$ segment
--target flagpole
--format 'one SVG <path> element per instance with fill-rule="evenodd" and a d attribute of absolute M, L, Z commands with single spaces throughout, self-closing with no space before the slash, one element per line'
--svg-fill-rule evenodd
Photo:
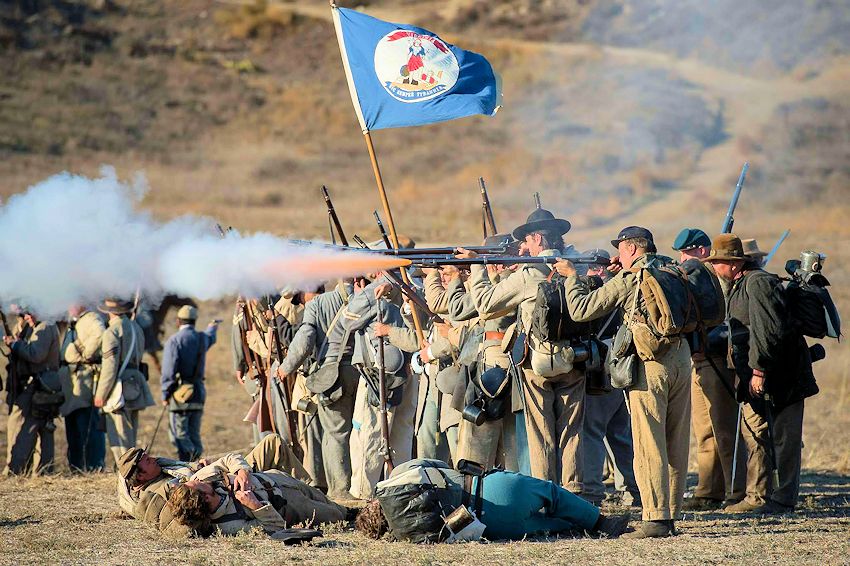
<path fill-rule="evenodd" d="M 397 249 L 400 247 L 391 210 L 371 136 L 369 130 L 364 130 L 364 135 L 377 185 L 379 194 L 387 221 L 390 233 L 390 237 L 393 247 Z M 408 299 L 406 299 L 411 311 L 412 316 L 417 337 L 420 343 L 424 342 L 424 334 L 417 307 Z M 405 268 L 401 268 L 402 279 L 406 284 L 410 285 L 411 283 Z"/>

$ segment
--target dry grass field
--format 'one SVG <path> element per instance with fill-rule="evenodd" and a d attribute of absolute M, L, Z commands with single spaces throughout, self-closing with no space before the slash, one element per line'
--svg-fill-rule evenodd
<path fill-rule="evenodd" d="M 661 18 L 648 0 L 506 1 L 451 0 L 422 2 L 375 0 L 361 3 L 376 17 L 420 24 L 488 57 L 504 78 L 505 106 L 495 118 L 478 117 L 419 128 L 376 132 L 374 136 L 399 231 L 427 243 L 477 243 L 481 231 L 476 178 L 486 177 L 498 224 L 503 230 L 521 223 L 532 208 L 532 193 L 540 190 L 544 206 L 574 222 L 569 238 L 580 250 L 601 245 L 630 223 L 651 227 L 663 252 L 683 226 L 699 226 L 711 233 L 718 230 L 742 162 L 752 165 L 736 216 L 736 232 L 769 248 L 786 227 L 793 231 L 770 270 L 807 248 L 828 254 L 826 269 L 839 310 L 850 314 L 850 54 L 843 26 L 850 18 L 845 2 L 782 2 L 768 15 L 758 2 L 684 2 Z M 94 176 L 102 163 L 114 165 L 123 178 L 143 171 L 151 187 L 141 206 L 163 220 L 182 214 L 204 214 L 243 231 L 261 230 L 305 238 L 327 238 L 326 212 L 317 187 L 328 184 L 347 232 L 372 237 L 371 211 L 379 206 L 368 158 L 354 118 L 324 0 L 289 2 L 182 0 L 0 2 L 0 200 L 63 169 Z M 119 515 L 112 475 L 70 476 L 64 463 L 64 424 L 57 423 L 58 476 L 0 480 L 0 563 L 373 563 L 760 563 L 847 564 L 850 560 L 850 353 L 845 342 L 830 341 L 827 358 L 814 367 L 822 393 L 806 402 L 803 503 L 794 516 L 761 518 L 704 513 L 687 515 L 675 539 L 647 542 L 570 539 L 430 547 L 368 541 L 344 525 L 329 528 L 314 544 L 291 549 L 258 536 L 179 542 L 163 540 L 155 530 Z M 248 400 L 232 376 L 226 324 L 208 362 L 209 398 L 202 429 L 209 454 L 247 448 L 252 434 L 242 419 Z M 201 318 L 230 320 L 232 298 L 201 304 Z M 140 440 L 149 438 L 158 414 L 152 409 L 143 413 Z M 5 462 L 5 414 L 0 415 L 0 466 Z M 162 430 L 157 451 L 172 453 Z M 727 18 L 742 26 L 731 39 Z M 685 19 L 689 11 L 698 11 L 700 25 Z M 787 21 L 805 20 L 790 33 Z"/>

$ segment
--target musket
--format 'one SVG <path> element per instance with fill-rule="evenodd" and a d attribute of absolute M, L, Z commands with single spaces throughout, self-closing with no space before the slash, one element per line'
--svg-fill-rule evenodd
<path fill-rule="evenodd" d="M 444 265 L 464 266 L 477 265 L 503 265 L 526 264 L 553 264 L 563 259 L 568 260 L 574 264 L 581 264 L 605 266 L 610 265 L 610 260 L 602 256 L 489 256 L 483 255 L 472 258 L 459 258 L 449 255 L 444 256 L 436 256 L 414 257 L 407 258 L 411 265 L 422 267 L 436 267 Z"/>
<path fill-rule="evenodd" d="M 385 479 L 389 478 L 394 466 L 392 459 L 390 448 L 390 436 L 388 416 L 386 376 L 385 365 L 385 346 L 384 337 L 380 337 L 378 350 L 379 358 L 379 399 L 380 421 L 382 440 L 381 452 L 384 459 L 385 469 Z M 377 300 L 378 320 L 383 323 L 381 300 Z"/>
<path fill-rule="evenodd" d="M 721 229 L 721 233 L 729 233 L 732 231 L 734 223 L 734 217 L 733 217 L 743 186 L 749 166 L 749 162 L 745 162 L 744 164 L 734 191 L 729 207 Z"/>
<path fill-rule="evenodd" d="M 790 234 L 790 229 L 786 229 L 775 244 L 771 250 L 765 258 L 763 262 L 763 267 L 767 265 L 770 261 L 776 254 L 781 246 Z"/>
<path fill-rule="evenodd" d="M 539 192 L 535 192 L 533 196 L 534 198 L 535 208 L 537 209 L 541 209 L 541 202 Z"/>
<path fill-rule="evenodd" d="M 488 224 L 489 226 L 489 230 L 493 235 L 498 234 L 493 213 L 486 187 L 485 182 L 483 177 L 479 177 L 478 180 L 482 198 L 482 208 L 484 227 L 484 237 L 488 237 Z"/>
<path fill-rule="evenodd" d="M 481 254 L 505 254 L 509 249 L 509 245 L 506 243 L 502 245 L 478 246 L 455 246 L 416 248 L 388 249 L 378 249 L 364 250 L 384 255 L 388 255 L 404 257 L 416 256 L 452 255 L 458 253 L 461 248 Z"/>
<path fill-rule="evenodd" d="M 395 252 L 397 256 L 399 250 L 394 249 L 391 243 L 388 235 L 386 231 L 379 215 L 376 209 L 373 213 L 380 232 L 381 237 L 386 247 L 386 251 Z"/>
<path fill-rule="evenodd" d="M 299 458 L 299 460 L 303 459 L 303 454 L 299 454 L 301 447 L 295 441 L 297 437 L 297 414 L 292 410 L 291 399 L 291 390 L 286 382 L 282 383 L 274 376 L 268 376 L 273 382 L 281 398 L 288 427 L 290 446 Z M 280 338 L 278 322 L 276 313 L 274 313 L 270 323 L 278 364 L 282 363 L 284 359 L 282 342 Z"/>
<path fill-rule="evenodd" d="M 343 246 L 349 246 L 348 242 L 333 204 L 326 186 L 321 187 L 322 194 L 326 204 L 329 218 L 335 228 L 337 234 Z M 331 235 L 333 236 L 333 231 L 331 231 Z"/>
<path fill-rule="evenodd" d="M 403 293 L 405 297 L 436 322 L 443 322 L 441 318 L 432 312 L 426 303 L 411 286 L 406 283 L 392 271 L 384 272 L 387 279 Z M 365 250 L 370 250 L 368 246 L 356 233 L 353 237 L 354 241 Z"/>

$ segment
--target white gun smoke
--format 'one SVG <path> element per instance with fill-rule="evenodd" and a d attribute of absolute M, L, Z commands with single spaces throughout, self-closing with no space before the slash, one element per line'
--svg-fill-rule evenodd
<path fill-rule="evenodd" d="M 157 304 L 166 293 L 207 300 L 235 295 L 258 296 L 274 292 L 284 285 L 304 289 L 324 281 L 392 267 L 393 258 L 372 254 L 332 251 L 319 245 L 299 244 L 265 233 L 243 236 L 231 231 L 222 239 L 212 219 L 186 215 L 163 224 L 135 207 L 148 187 L 142 174 L 128 182 L 120 181 L 112 167 L 104 167 L 96 180 L 61 172 L 12 197 L 0 209 L 0 305 L 23 304 L 45 319 L 60 319 L 71 304 L 95 305 L 105 297 L 133 298 L 138 288 L 146 301 Z"/>

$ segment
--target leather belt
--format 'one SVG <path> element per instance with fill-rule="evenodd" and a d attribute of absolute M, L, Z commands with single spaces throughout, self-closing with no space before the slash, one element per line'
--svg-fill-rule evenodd
<path fill-rule="evenodd" d="M 498 341 L 502 341 L 505 336 L 504 332 L 489 331 L 484 333 L 484 340 L 487 341 L 493 340 Z"/>

